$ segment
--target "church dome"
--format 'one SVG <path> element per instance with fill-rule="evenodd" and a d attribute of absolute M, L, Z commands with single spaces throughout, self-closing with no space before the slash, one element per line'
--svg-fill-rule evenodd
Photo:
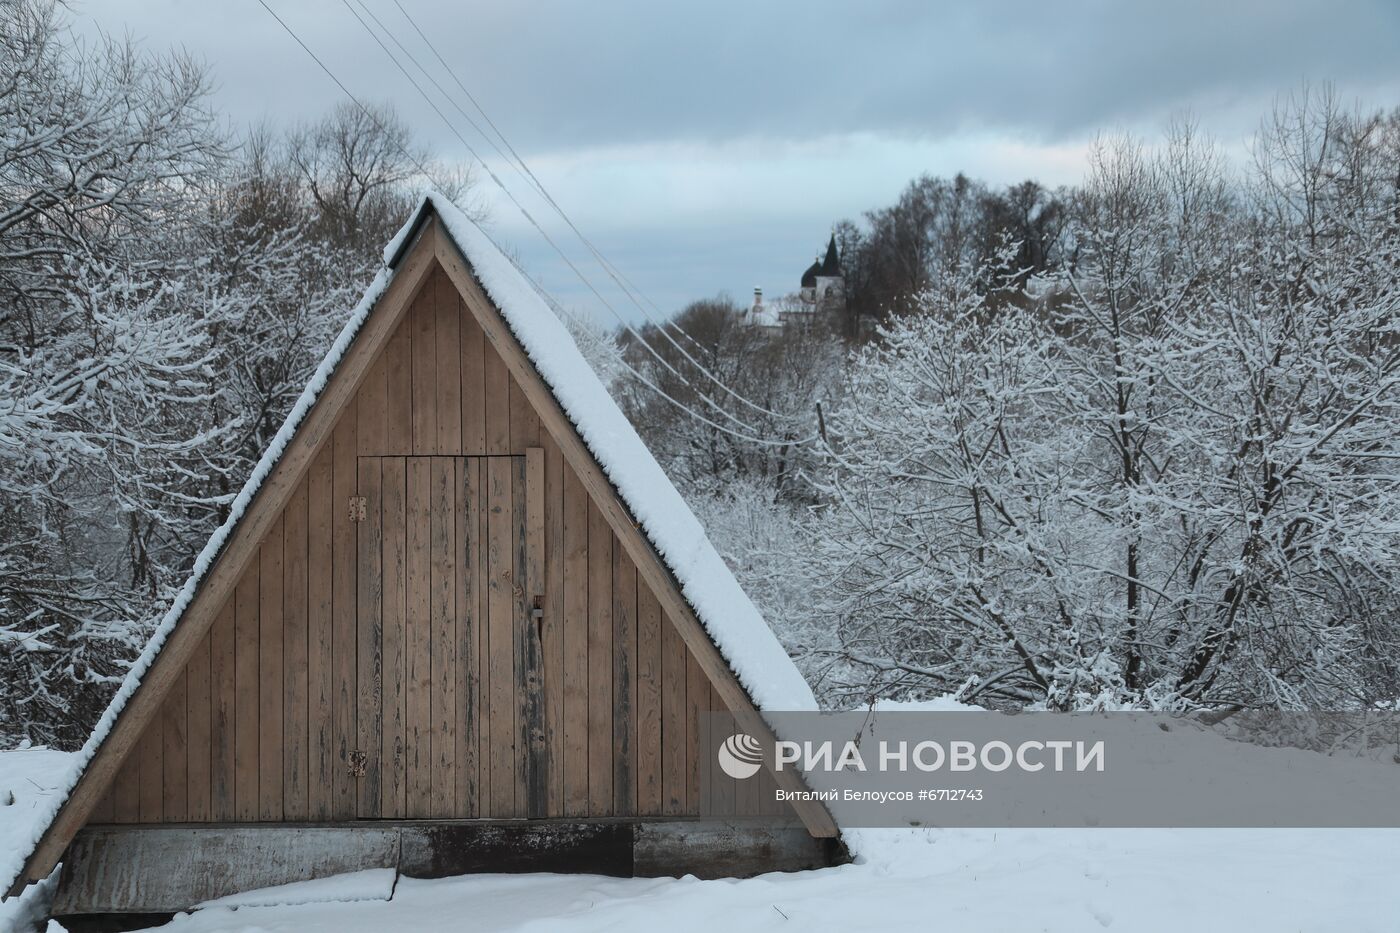
<path fill-rule="evenodd" d="M 812 265 L 804 272 L 801 278 L 801 287 L 806 288 L 815 287 L 817 275 L 822 274 L 822 266 L 820 261 L 814 261 Z"/>

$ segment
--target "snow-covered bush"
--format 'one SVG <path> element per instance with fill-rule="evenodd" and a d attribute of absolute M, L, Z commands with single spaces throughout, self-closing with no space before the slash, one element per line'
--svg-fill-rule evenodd
<path fill-rule="evenodd" d="M 411 201 L 406 182 L 422 154 L 406 154 L 407 131 L 385 107 L 372 120 L 341 110 L 281 143 L 259 129 L 238 145 L 219 131 L 207 104 L 206 71 L 183 56 L 154 56 L 125 41 L 76 42 L 52 1 L 0 0 L 0 667 L 0 745 L 19 736 L 65 746 L 82 740 L 203 543 L 319 361 Z"/>
<path fill-rule="evenodd" d="M 1400 475 L 1400 243 L 1396 236 L 1400 150 L 1379 125 L 1340 114 L 1328 98 L 1300 100 L 1260 139 L 1250 186 L 1225 184 L 1213 159 L 1179 136 L 1156 157 L 1129 142 L 1104 146 L 1077 201 L 1070 228 L 1074 261 L 1058 271 L 1054 300 L 989 304 L 974 284 L 988 279 L 984 269 L 956 269 L 920 296 L 920 313 L 898 319 L 856 360 L 843 402 L 831 416 L 831 448 L 822 488 L 830 502 L 813 520 L 808 561 L 833 580 L 814 612 L 836 621 L 843 659 L 866 676 L 851 693 L 945 693 L 983 702 L 1063 708 L 1213 704 L 1294 708 L 1350 708 L 1394 701 L 1400 652 Z"/>

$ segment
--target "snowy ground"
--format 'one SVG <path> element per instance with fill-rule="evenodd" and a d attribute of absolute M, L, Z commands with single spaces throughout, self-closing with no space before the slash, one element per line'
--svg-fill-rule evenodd
<path fill-rule="evenodd" d="M 868 830 L 847 834 L 862 863 L 824 871 L 732 881 L 625 879 L 552 875 L 480 876 L 432 881 L 371 877 L 327 879 L 241 899 L 243 907 L 215 906 L 177 917 L 164 931 L 292 931 L 296 933 L 458 929 L 478 931 L 712 931 L 937 929 L 957 933 L 1128 931 L 1400 931 L 1400 830 Z M 64 778 L 72 756 L 44 750 L 0 752 L 0 802 L 14 792 L 15 804 L 0 807 L 0 858 L 17 858 L 14 846 L 32 833 L 32 813 Z M 36 888 L 29 897 L 0 905 L 0 931 L 24 928 Z"/>
<path fill-rule="evenodd" d="M 27 748 L 0 751 L 0 880 L 11 879 L 17 875 L 42 826 L 56 805 L 58 797 L 70 783 L 77 760 L 76 755 L 42 748 Z M 46 893 L 46 885 L 33 887 L 25 897 L 0 903 L 0 933 L 24 928 Z"/>
<path fill-rule="evenodd" d="M 659 931 L 666 933 L 807 930 L 871 931 L 936 929 L 955 933 L 1118 930 L 1129 931 L 1394 931 L 1400 928 L 1400 831 L 1126 831 L 888 831 L 863 833 L 859 841 L 872 854 L 866 864 L 792 875 L 770 875 L 744 881 L 626 880 L 584 876 L 481 876 L 433 881 L 399 879 L 391 901 L 207 909 L 179 917 L 165 929 L 179 933 L 262 930 L 295 933 L 460 929 L 478 931 Z M 301 886 L 300 897 L 312 897 L 319 885 L 335 896 L 336 878 Z"/>

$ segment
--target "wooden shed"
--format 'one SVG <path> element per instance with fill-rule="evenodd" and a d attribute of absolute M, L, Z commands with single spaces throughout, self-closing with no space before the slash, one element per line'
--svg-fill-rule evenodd
<path fill-rule="evenodd" d="M 811 693 L 538 292 L 480 231 L 448 202 L 430 194 L 386 253 L 386 265 L 263 459 L 86 749 L 87 761 L 11 890 L 45 877 L 63 861 L 55 914 L 165 913 L 243 889 L 382 865 L 421 877 L 479 870 L 585 870 L 616 874 L 735 874 L 822 866 L 839 857 L 836 827 L 819 803 L 775 803 L 774 787 L 802 788 L 791 771 L 730 782 L 701 751 L 699 725 L 705 711 L 728 709 L 769 739 L 759 709 L 808 707 Z"/>

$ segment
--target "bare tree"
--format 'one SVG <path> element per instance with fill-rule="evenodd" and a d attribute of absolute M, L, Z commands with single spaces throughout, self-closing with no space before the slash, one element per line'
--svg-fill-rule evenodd
<path fill-rule="evenodd" d="M 298 129 L 290 138 L 287 150 L 290 163 L 299 174 L 316 207 L 327 238 L 368 249 L 387 240 L 407 212 L 411 179 L 423 183 L 419 166 L 428 163 L 428 152 L 414 142 L 407 126 L 388 104 L 372 104 L 363 110 L 352 102 L 341 102 L 321 121 Z"/>
<path fill-rule="evenodd" d="M 640 329 L 640 339 L 625 334 L 620 343 L 627 359 L 659 392 L 635 380 L 620 380 L 624 407 L 643 437 L 687 490 L 717 490 L 738 477 L 764 477 L 773 483 L 776 496 L 800 495 L 796 479 L 803 452 L 796 443 L 816 431 L 816 406 L 839 374 L 839 351 L 830 334 L 821 329 L 793 327 L 774 332 L 748 325 L 731 299 L 723 296 L 691 303 L 668 326 L 670 340 L 654 324 Z"/>

